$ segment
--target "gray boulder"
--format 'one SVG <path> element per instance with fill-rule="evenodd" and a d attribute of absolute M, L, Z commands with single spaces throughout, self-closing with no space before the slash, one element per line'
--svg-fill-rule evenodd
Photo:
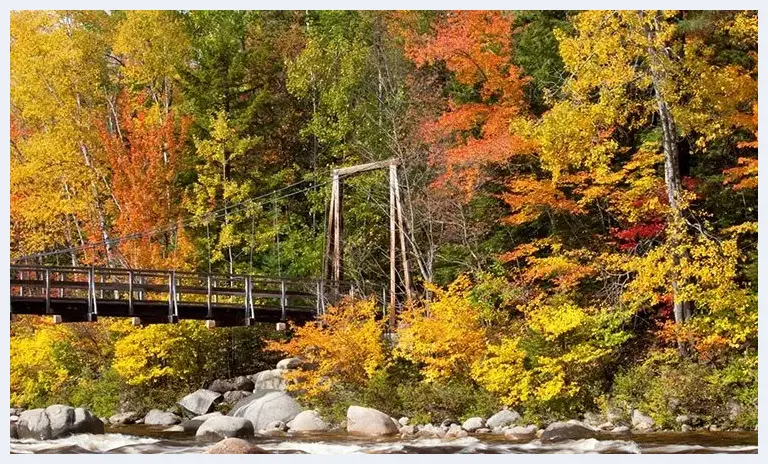
<path fill-rule="evenodd" d="M 410 424 L 409 423 L 410 419 L 407 417 L 400 417 L 402 418 L 398 419 L 398 423 L 402 426 L 406 426 Z"/>
<path fill-rule="evenodd" d="M 301 363 L 301 359 L 296 357 L 288 358 L 283 359 L 277 363 L 276 368 L 283 370 L 295 369 L 299 367 Z"/>
<path fill-rule="evenodd" d="M 416 427 L 412 425 L 405 425 L 400 428 L 400 434 L 402 438 L 408 438 L 414 436 L 416 433 Z"/>
<path fill-rule="evenodd" d="M 498 427 L 502 427 L 512 425 L 519 421 L 521 417 L 519 413 L 513 410 L 503 409 L 505 410 L 500 411 L 489 418 L 486 422 L 486 426 L 492 429 Z"/>
<path fill-rule="evenodd" d="M 235 389 L 234 383 L 229 379 L 216 379 L 209 385 L 207 389 L 214 392 L 219 393 L 224 393 Z"/>
<path fill-rule="evenodd" d="M 565 422 L 556 422 L 549 425 L 543 432 L 540 438 L 542 442 L 552 442 L 573 439 L 582 439 L 595 438 L 598 434 L 598 430 L 586 424 L 575 420 Z"/>
<path fill-rule="evenodd" d="M 13 439 L 17 439 L 19 438 L 18 433 L 18 427 L 17 423 L 13 422 L 11 423 L 10 424 L 10 438 Z"/>
<path fill-rule="evenodd" d="M 472 433 L 484 427 L 485 423 L 484 419 L 480 417 L 473 417 L 466 420 L 461 426 L 461 428 L 468 432 Z"/>
<path fill-rule="evenodd" d="M 202 415 L 211 412 L 215 407 L 217 403 L 221 401 L 222 397 L 220 393 L 210 390 L 204 389 L 200 389 L 185 396 L 177 403 L 181 410 L 183 416 L 188 417 L 192 417 Z"/>
<path fill-rule="evenodd" d="M 162 430 L 163 432 L 176 433 L 185 433 L 186 429 L 181 425 L 174 425 Z"/>
<path fill-rule="evenodd" d="M 104 423 L 97 417 L 90 412 L 90 410 L 83 408 L 75 408 L 74 422 L 69 429 L 68 433 L 80 433 L 103 434 L 105 430 Z"/>
<path fill-rule="evenodd" d="M 45 409 L 39 408 L 21 413 L 17 426 L 17 433 L 19 438 L 32 438 L 40 440 L 53 439 L 72 434 L 81 433 L 104 434 L 104 424 L 86 409 L 60 405 L 53 405 Z"/>
<path fill-rule="evenodd" d="M 225 438 L 225 439 L 217 443 L 205 452 L 208 454 L 268 454 L 268 452 L 261 448 L 252 444 L 245 440 L 238 438 Z"/>
<path fill-rule="evenodd" d="M 632 416 L 632 426 L 635 430 L 642 431 L 648 431 L 654 428 L 655 424 L 652 418 L 635 409 Z"/>
<path fill-rule="evenodd" d="M 286 391 L 286 382 L 282 375 L 285 370 L 279 369 L 274 369 L 260 372 L 249 377 L 254 383 L 253 391 L 264 390 L 275 390 Z"/>
<path fill-rule="evenodd" d="M 427 424 L 425 425 L 420 425 L 416 427 L 416 432 L 417 436 L 422 437 L 434 437 L 441 438 L 445 436 L 446 431 L 441 427 L 436 426 L 432 424 Z"/>
<path fill-rule="evenodd" d="M 393 435 L 399 432 L 398 428 L 389 416 L 375 409 L 356 406 L 349 406 L 347 413 L 347 432 L 351 434 L 367 436 L 380 436 Z"/>
<path fill-rule="evenodd" d="M 330 430 L 330 426 L 327 422 L 323 420 L 317 412 L 313 410 L 307 410 L 300 413 L 291 421 L 287 425 L 291 432 L 322 432 Z"/>
<path fill-rule="evenodd" d="M 148 425 L 161 426 L 168 426 L 177 424 L 182 421 L 176 414 L 169 412 L 156 409 L 151 409 L 147 414 L 144 419 L 144 424 Z"/>
<path fill-rule="evenodd" d="M 110 424 L 121 425 L 125 425 L 132 424 L 141 417 L 139 413 L 134 411 L 119 413 L 113 415 L 108 418 Z"/>
<path fill-rule="evenodd" d="M 193 419 L 186 420 L 180 423 L 180 425 L 184 430 L 185 433 L 195 433 L 202 424 L 209 418 L 214 417 L 222 416 L 222 412 L 214 412 L 191 418 Z"/>
<path fill-rule="evenodd" d="M 247 419 L 239 417 L 223 416 L 209 417 L 198 429 L 195 434 L 197 439 L 216 439 L 232 437 L 250 437 L 254 436 L 254 431 L 253 424 Z"/>
<path fill-rule="evenodd" d="M 235 391 L 239 390 L 244 391 L 252 392 L 254 388 L 254 382 L 246 376 L 238 376 L 232 380 L 233 386 L 235 387 Z"/>
<path fill-rule="evenodd" d="M 238 390 L 235 390 L 224 393 L 223 398 L 223 402 L 229 405 L 233 405 L 244 398 L 252 394 L 250 391 Z"/>
<path fill-rule="evenodd" d="M 251 421 L 255 430 L 262 430 L 270 423 L 276 421 L 288 422 L 295 418 L 302 410 L 301 406 L 292 398 L 285 393 L 280 391 L 270 390 L 261 390 L 237 402 L 229 413 L 230 416 L 237 417 L 243 417 Z"/>
<path fill-rule="evenodd" d="M 32 434 L 28 438 L 48 439 L 51 434 L 51 429 L 50 420 L 46 413 L 44 408 L 37 408 L 22 412 L 19 416 L 18 424 L 20 429 L 20 436 L 27 439 L 25 435 Z M 39 435 L 39 438 L 33 435 Z"/>
<path fill-rule="evenodd" d="M 468 432 L 462 428 L 462 426 L 455 424 L 451 424 L 448 429 L 445 433 L 444 438 L 460 438 L 468 436 Z"/>
<path fill-rule="evenodd" d="M 536 436 L 538 429 L 535 425 L 530 425 L 526 426 L 515 426 L 505 430 L 504 435 L 506 439 L 515 442 L 527 442 L 531 441 L 536 438 Z"/>
<path fill-rule="evenodd" d="M 16 415 L 12 415 L 11 417 L 10 415 L 10 422 L 13 423 L 18 422 L 19 418 L 20 417 Z"/>

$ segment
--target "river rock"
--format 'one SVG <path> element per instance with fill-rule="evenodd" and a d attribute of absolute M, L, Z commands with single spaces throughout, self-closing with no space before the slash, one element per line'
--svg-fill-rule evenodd
<path fill-rule="evenodd" d="M 214 409 L 217 403 L 221 401 L 222 395 L 218 392 L 206 389 L 200 389 L 185 396 L 177 403 L 181 410 L 183 416 L 188 417 L 193 417 L 209 413 Z"/>
<path fill-rule="evenodd" d="M 611 407 L 606 411 L 605 415 L 606 421 L 616 424 L 626 423 L 624 417 L 625 417 L 624 412 L 620 409 L 615 407 Z"/>
<path fill-rule="evenodd" d="M 393 422 L 389 416 L 375 409 L 356 406 L 350 406 L 347 411 L 347 431 L 351 434 L 369 436 L 380 436 L 393 435 L 399 432 L 398 428 Z"/>
<path fill-rule="evenodd" d="M 236 392 L 238 390 L 243 391 L 252 392 L 254 389 L 254 382 L 246 376 L 238 376 L 232 380 Z"/>
<path fill-rule="evenodd" d="M 457 424 L 451 424 L 445 434 L 443 438 L 460 438 L 468 436 L 468 432 L 459 425 Z"/>
<path fill-rule="evenodd" d="M 186 429 L 181 425 L 177 424 L 178 425 L 174 425 L 162 430 L 163 432 L 174 433 L 185 433 Z"/>
<path fill-rule="evenodd" d="M 19 416 L 25 409 L 23 408 L 10 408 L 10 416 Z"/>
<path fill-rule="evenodd" d="M 504 435 L 506 439 L 515 442 L 527 442 L 531 441 L 536 438 L 536 434 L 539 429 L 534 425 L 529 425 L 525 426 L 515 426 L 505 430 Z"/>
<path fill-rule="evenodd" d="M 264 390 L 275 390 L 286 391 L 286 382 L 283 376 L 284 369 L 274 369 L 260 372 L 249 377 L 254 384 L 253 391 Z"/>
<path fill-rule="evenodd" d="M 180 417 L 173 413 L 156 409 L 151 409 L 144 418 L 144 424 L 149 425 L 164 426 L 168 426 L 177 424 L 181 421 Z"/>
<path fill-rule="evenodd" d="M 229 391 L 223 394 L 223 402 L 229 405 L 233 405 L 242 399 L 252 394 L 250 391 L 238 390 L 232 390 L 234 391 Z"/>
<path fill-rule="evenodd" d="M 217 443 L 206 452 L 206 454 L 268 454 L 268 452 L 257 446 L 252 444 L 245 440 L 238 438 L 225 438 L 225 439 Z"/>
<path fill-rule="evenodd" d="M 230 416 L 237 417 L 243 417 L 251 421 L 255 430 L 262 430 L 269 424 L 276 421 L 288 422 L 295 418 L 302 410 L 301 406 L 292 398 L 282 391 L 268 390 L 258 390 L 253 394 L 237 402 L 229 413 Z"/>
<path fill-rule="evenodd" d="M 621 435 L 629 435 L 630 433 L 630 428 L 627 426 L 623 425 L 621 426 L 617 426 L 610 430 L 611 435 L 612 434 Z"/>
<path fill-rule="evenodd" d="M 250 437 L 254 436 L 254 428 L 252 423 L 247 419 L 240 417 L 222 416 L 209 417 L 198 429 L 195 434 L 197 439 L 214 439 L 234 437 Z"/>
<path fill-rule="evenodd" d="M 676 416 L 675 421 L 678 425 L 688 424 L 689 425 L 691 424 L 691 420 L 690 416 L 686 415 L 680 415 Z"/>
<path fill-rule="evenodd" d="M 104 424 L 88 410 L 83 408 L 74 408 L 63 405 L 53 405 L 44 409 L 40 408 L 21 413 L 17 426 L 17 433 L 19 438 L 32 438 L 40 440 L 52 439 L 76 433 L 104 434 Z"/>
<path fill-rule="evenodd" d="M 416 433 L 416 427 L 412 425 L 405 425 L 400 428 L 400 434 L 402 438 L 408 438 L 413 437 Z"/>
<path fill-rule="evenodd" d="M 542 442 L 552 442 L 571 439 L 584 439 L 596 437 L 598 430 L 581 422 L 574 420 L 566 422 L 556 422 L 549 425 L 543 432 L 540 438 Z"/>
<path fill-rule="evenodd" d="M 216 411 L 211 413 L 210 413 L 199 416 L 194 417 L 188 420 L 181 422 L 180 426 L 183 428 L 185 433 L 195 433 L 202 424 L 209 418 L 214 417 L 222 416 L 221 412 Z"/>
<path fill-rule="evenodd" d="M 482 428 L 478 429 L 474 432 L 477 434 L 488 434 L 492 433 L 492 430 L 486 427 L 484 427 Z"/>
<path fill-rule="evenodd" d="M 597 426 L 604 422 L 602 414 L 594 412 L 586 412 L 583 417 L 583 422 L 591 426 Z"/>
<path fill-rule="evenodd" d="M 632 427 L 637 430 L 642 431 L 648 431 L 653 429 L 655 425 L 652 418 L 635 409 L 632 416 Z"/>
<path fill-rule="evenodd" d="M 681 427 L 681 431 L 684 432 L 690 432 L 694 430 L 693 427 L 688 424 L 682 424 Z"/>
<path fill-rule="evenodd" d="M 292 357 L 290 358 L 286 358 L 279 361 L 276 366 L 277 369 L 286 370 L 295 369 L 299 367 L 301 363 L 301 359 L 296 357 Z"/>
<path fill-rule="evenodd" d="M 399 422 L 400 426 L 407 426 L 409 423 L 410 419 L 407 417 L 400 417 L 402 418 L 398 419 L 398 424 Z"/>
<path fill-rule="evenodd" d="M 291 421 L 287 425 L 291 432 L 321 432 L 330 430 L 330 426 L 327 422 L 323 420 L 317 412 L 313 410 L 307 410 L 300 413 Z"/>
<path fill-rule="evenodd" d="M 503 409 L 505 410 L 500 411 L 489 418 L 486 422 L 486 426 L 492 429 L 498 427 L 502 427 L 512 425 L 519 421 L 521 417 L 519 413 L 513 410 Z"/>
<path fill-rule="evenodd" d="M 473 417 L 466 420 L 461 426 L 462 429 L 468 432 L 472 433 L 481 428 L 485 425 L 484 419 L 480 417 Z"/>
<path fill-rule="evenodd" d="M 207 390 L 218 393 L 224 393 L 228 391 L 236 390 L 234 383 L 231 379 L 216 379 L 208 386 Z"/>
<path fill-rule="evenodd" d="M 615 426 L 616 425 L 610 422 L 604 422 L 598 425 L 597 424 L 597 428 L 604 431 L 613 429 Z"/>
<path fill-rule="evenodd" d="M 12 422 L 11 424 L 10 422 L 10 438 L 13 439 L 17 439 L 19 438 L 18 433 L 18 427 L 16 422 Z"/>
<path fill-rule="evenodd" d="M 446 431 L 441 427 L 436 426 L 432 424 L 426 424 L 417 426 L 416 431 L 417 436 L 424 437 L 434 437 L 441 438 L 445 436 Z"/>
<path fill-rule="evenodd" d="M 132 424 L 142 416 L 139 413 L 134 411 L 119 413 L 113 415 L 108 418 L 110 424 L 121 425 L 125 425 Z"/>

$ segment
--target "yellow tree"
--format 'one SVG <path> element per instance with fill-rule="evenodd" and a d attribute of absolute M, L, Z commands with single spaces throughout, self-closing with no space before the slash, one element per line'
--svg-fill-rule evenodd
<path fill-rule="evenodd" d="M 300 357 L 303 361 L 303 368 L 285 374 L 290 383 L 289 389 L 300 392 L 307 398 L 316 398 L 330 391 L 334 385 L 342 384 L 364 386 L 372 376 L 386 364 L 386 354 L 383 343 L 383 321 L 376 320 L 376 305 L 374 299 L 342 301 L 338 306 L 329 308 L 316 322 L 296 328 L 291 340 L 286 342 L 269 341 L 266 349 L 283 352 L 291 356 Z"/>
<path fill-rule="evenodd" d="M 22 239 L 13 253 L 17 255 L 39 251 L 56 246 L 71 245 L 94 239 L 104 240 L 109 238 L 109 215 L 115 204 L 111 200 L 108 173 L 98 137 L 98 121 L 105 115 L 104 80 L 107 70 L 104 58 L 108 49 L 107 37 L 113 20 L 105 12 L 20 11 L 11 14 L 11 108 L 15 129 L 12 133 L 11 192 L 16 200 L 12 210 L 13 235 Z M 105 245 L 106 259 L 111 262 L 116 258 L 110 245 Z"/>

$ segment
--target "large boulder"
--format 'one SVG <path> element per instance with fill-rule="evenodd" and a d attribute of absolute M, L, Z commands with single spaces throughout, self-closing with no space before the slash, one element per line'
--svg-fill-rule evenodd
<path fill-rule="evenodd" d="M 648 431 L 654 428 L 655 424 L 652 418 L 635 409 L 632 416 L 632 426 L 635 430 L 642 431 Z"/>
<path fill-rule="evenodd" d="M 126 425 L 136 423 L 134 422 L 142 417 L 138 412 L 131 411 L 129 412 L 118 413 L 109 417 L 108 420 L 110 424 L 119 425 Z"/>
<path fill-rule="evenodd" d="M 240 417 L 222 416 L 209 417 L 197 430 L 195 436 L 199 439 L 216 439 L 232 437 L 250 437 L 254 436 L 254 428 L 252 423 L 247 419 Z"/>
<path fill-rule="evenodd" d="M 228 414 L 233 417 L 243 417 L 251 421 L 255 430 L 262 430 L 269 424 L 276 421 L 288 422 L 295 418 L 302 410 L 301 406 L 292 398 L 282 391 L 270 390 L 260 390 L 236 403 Z"/>
<path fill-rule="evenodd" d="M 223 398 L 223 402 L 228 405 L 233 405 L 244 398 L 253 394 L 249 391 L 239 390 L 235 390 L 224 393 Z"/>
<path fill-rule="evenodd" d="M 484 419 L 480 417 L 472 417 L 463 422 L 461 428 L 466 431 L 472 433 L 484 427 L 485 423 Z"/>
<path fill-rule="evenodd" d="M 313 410 L 307 410 L 300 413 L 291 421 L 287 425 L 290 429 L 291 432 L 321 432 L 330 430 L 330 426 L 327 422 L 323 420 L 317 412 Z"/>
<path fill-rule="evenodd" d="M 254 383 L 253 391 L 264 390 L 275 390 L 286 391 L 286 382 L 283 377 L 284 369 L 274 369 L 260 372 L 249 377 Z"/>
<path fill-rule="evenodd" d="M 97 417 L 90 412 L 90 410 L 83 408 L 75 408 L 74 422 L 69 429 L 68 433 L 79 433 L 102 434 L 105 432 L 104 423 Z"/>
<path fill-rule="evenodd" d="M 222 416 L 222 412 L 214 412 L 195 417 L 181 422 L 180 425 L 183 429 L 185 433 L 195 433 L 202 424 L 208 419 L 212 417 Z"/>
<path fill-rule="evenodd" d="M 295 369 L 299 367 L 301 363 L 301 359 L 296 357 L 288 358 L 283 359 L 277 363 L 276 368 L 283 370 Z"/>
<path fill-rule="evenodd" d="M 11 424 L 10 422 L 10 438 L 13 439 L 17 439 L 19 438 L 18 433 L 18 426 L 16 422 L 12 422 Z"/>
<path fill-rule="evenodd" d="M 238 376 L 232 380 L 235 391 L 245 391 L 252 392 L 254 389 L 254 382 L 246 376 Z"/>
<path fill-rule="evenodd" d="M 88 410 L 83 408 L 74 408 L 63 405 L 53 405 L 43 409 L 35 409 L 21 413 L 17 426 L 17 433 L 19 438 L 32 438 L 40 440 L 53 439 L 76 433 L 104 434 L 104 424 Z"/>
<path fill-rule="evenodd" d="M 513 410 L 503 409 L 505 410 L 500 411 L 489 418 L 486 422 L 486 427 L 493 429 L 497 427 L 503 427 L 515 424 L 521 417 L 519 413 Z"/>
<path fill-rule="evenodd" d="M 181 420 L 176 414 L 170 412 L 164 411 L 157 409 L 151 409 L 147 414 L 144 419 L 144 424 L 147 425 L 162 426 L 166 426 L 178 424 Z"/>
<path fill-rule="evenodd" d="M 541 442 L 551 442 L 574 439 L 583 439 L 594 438 L 598 435 L 598 430 L 586 424 L 575 420 L 565 422 L 556 422 L 549 425 L 543 432 L 540 438 Z"/>
<path fill-rule="evenodd" d="M 349 406 L 347 413 L 347 431 L 351 434 L 369 436 L 380 436 L 393 435 L 399 432 L 398 428 L 389 416 L 375 409 L 356 406 Z"/>
<path fill-rule="evenodd" d="M 204 389 L 200 389 L 185 396 L 177 403 L 181 410 L 183 416 L 188 417 L 192 417 L 202 415 L 210 412 L 214 409 L 216 404 L 221 401 L 222 397 L 220 393 L 210 390 Z"/>
<path fill-rule="evenodd" d="M 206 454 L 268 454 L 268 452 L 261 448 L 248 442 L 248 441 L 238 438 L 225 438 L 225 439 L 217 443 L 206 452 Z"/>
<path fill-rule="evenodd" d="M 524 427 L 522 426 L 515 426 L 508 429 L 504 431 L 504 437 L 508 440 L 515 442 L 528 442 L 536 438 L 536 434 L 539 429 L 534 425 L 529 425 Z"/>

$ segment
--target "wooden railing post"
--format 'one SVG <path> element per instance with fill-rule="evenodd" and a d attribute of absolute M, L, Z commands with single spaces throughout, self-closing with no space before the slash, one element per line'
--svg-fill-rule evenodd
<path fill-rule="evenodd" d="M 212 306 L 212 294 L 211 277 L 209 273 L 207 276 L 207 314 L 206 318 L 209 319 L 213 319 Z"/>
<path fill-rule="evenodd" d="M 49 269 L 45 269 L 45 306 L 46 314 L 51 314 L 50 295 L 50 273 Z"/>
<path fill-rule="evenodd" d="M 129 316 L 134 316 L 133 297 L 133 271 L 128 270 L 128 300 Z"/>

